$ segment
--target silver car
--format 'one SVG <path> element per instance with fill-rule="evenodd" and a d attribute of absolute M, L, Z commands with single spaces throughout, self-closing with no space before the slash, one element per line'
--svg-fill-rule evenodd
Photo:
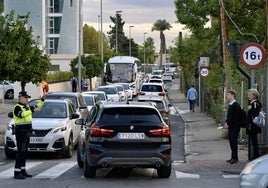
<path fill-rule="evenodd" d="M 267 188 L 268 186 L 268 154 L 265 155 L 260 157 L 248 163 L 241 172 L 240 175 L 240 188 Z"/>
<path fill-rule="evenodd" d="M 82 128 L 76 125 L 75 124 L 75 119 L 79 117 L 73 104 L 70 99 L 58 100 L 50 100 L 46 99 L 45 103 L 40 112 L 33 113 L 32 123 L 33 133 L 30 138 L 30 142 L 28 152 L 46 152 L 61 153 L 64 157 L 68 158 L 72 157 L 73 151 L 74 146 L 78 143 L 78 137 Z M 13 118 L 8 124 L 7 128 L 5 132 L 5 154 L 7 158 L 14 157 L 15 151 L 17 150 L 16 143 L 15 135 L 13 134 L 14 120 Z M 34 105 L 39 101 L 37 100 L 33 100 L 29 102 L 30 107 Z M 8 117 L 12 117 L 12 113 L 8 113 L 11 115 Z"/>
<path fill-rule="evenodd" d="M 97 91 L 104 91 L 106 94 L 108 98 L 108 101 L 115 102 L 119 102 L 120 100 L 120 96 L 118 91 L 116 87 L 111 85 L 106 85 L 108 86 L 101 86 L 97 88 Z"/>

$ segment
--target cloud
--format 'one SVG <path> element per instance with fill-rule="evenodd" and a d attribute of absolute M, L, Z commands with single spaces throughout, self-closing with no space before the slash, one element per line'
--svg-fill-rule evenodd
<path fill-rule="evenodd" d="M 146 37 L 152 37 L 154 40 L 156 49 L 158 50 L 160 45 L 159 32 L 156 31 L 152 32 L 151 29 L 156 20 L 161 19 L 165 19 L 172 25 L 171 29 L 164 32 L 166 39 L 167 46 L 171 46 L 174 44 L 172 42 L 178 37 L 178 33 L 183 30 L 183 25 L 176 23 L 177 19 L 175 13 L 175 6 L 173 0 L 102 0 L 103 27 L 103 31 L 106 35 L 108 30 L 110 30 L 109 25 L 113 25 L 110 19 L 110 16 L 115 16 L 116 11 L 120 10 L 122 11 L 121 16 L 122 20 L 125 21 L 125 25 L 124 30 L 126 36 L 129 37 L 129 26 L 134 24 L 134 28 L 131 29 L 131 36 L 137 44 L 143 44 L 144 32 L 147 32 Z M 83 20 L 89 25 L 93 26 L 98 31 L 98 15 L 100 15 L 100 0 L 83 0 Z"/>

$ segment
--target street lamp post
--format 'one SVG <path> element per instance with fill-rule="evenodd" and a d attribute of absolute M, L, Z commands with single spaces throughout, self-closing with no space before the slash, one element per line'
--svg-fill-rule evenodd
<path fill-rule="evenodd" d="M 148 32 L 144 32 L 144 71 L 146 74 L 147 70 L 146 72 L 147 68 L 146 57 L 146 53 L 145 50 L 146 52 L 145 40 L 145 36 L 147 33 Z"/>
<path fill-rule="evenodd" d="M 82 35 L 81 37 L 82 33 L 82 0 L 79 0 L 79 17 L 78 32 L 79 30 L 78 35 L 79 35 L 78 38 L 78 91 L 82 92 L 81 91 L 81 69 L 82 67 L 81 58 L 82 48 L 81 50 L 82 44 Z"/>
<path fill-rule="evenodd" d="M 119 10 L 117 11 L 116 12 L 116 54 L 118 51 L 118 14 L 119 14 L 123 12 Z"/>
<path fill-rule="evenodd" d="M 131 56 L 131 28 L 135 26 L 132 25 L 130 26 L 129 27 L 129 56 Z"/>

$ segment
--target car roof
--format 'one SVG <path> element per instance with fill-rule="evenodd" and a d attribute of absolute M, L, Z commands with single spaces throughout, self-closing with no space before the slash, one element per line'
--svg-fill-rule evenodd
<path fill-rule="evenodd" d="M 71 100 L 66 98 L 66 99 L 61 100 L 63 99 L 47 99 L 44 101 L 48 103 L 49 102 L 62 103 L 71 102 L 72 104 L 72 101 Z M 28 102 L 38 101 L 41 99 L 33 99 L 30 101 Z"/>
<path fill-rule="evenodd" d="M 78 92 L 49 92 L 47 95 L 47 96 L 52 95 L 59 95 L 72 96 L 76 96 L 81 94 Z"/>
<path fill-rule="evenodd" d="M 161 83 L 157 83 L 152 82 L 148 83 L 144 83 L 141 85 L 154 85 L 163 86 L 163 84 Z"/>
<path fill-rule="evenodd" d="M 108 85 L 104 86 L 100 86 L 97 88 L 115 88 L 115 86 L 113 85 Z"/>
<path fill-rule="evenodd" d="M 103 102 L 97 103 L 101 106 L 105 108 L 115 108 L 119 107 L 130 108 L 134 107 L 139 108 L 146 108 L 157 109 L 151 104 L 146 102 L 128 101 L 126 102 Z"/>
<path fill-rule="evenodd" d="M 105 94 L 105 92 L 103 91 L 93 90 L 95 91 L 87 91 L 81 93 L 84 94 L 82 93 L 88 94 L 92 94 L 96 93 Z"/>

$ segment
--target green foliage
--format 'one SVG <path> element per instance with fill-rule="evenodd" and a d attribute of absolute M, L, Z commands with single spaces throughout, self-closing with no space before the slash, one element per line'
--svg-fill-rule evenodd
<path fill-rule="evenodd" d="M 15 12 L 13 11 L 4 17 L 0 17 L 0 55 L 0 80 L 7 79 L 14 81 L 21 81 L 22 90 L 24 90 L 25 84 L 29 82 L 38 83 L 45 78 L 50 66 L 50 61 L 48 56 L 42 53 L 44 52 L 38 48 L 37 43 L 33 39 L 33 31 L 31 27 L 27 29 L 26 24 L 28 23 L 29 15 L 28 13 L 24 20 L 22 20 L 18 17 L 16 19 L 14 18 Z"/>
<path fill-rule="evenodd" d="M 68 81 L 73 77 L 73 73 L 69 71 L 56 71 L 58 72 L 54 72 L 48 73 L 46 79 L 48 83 L 54 83 Z"/>

